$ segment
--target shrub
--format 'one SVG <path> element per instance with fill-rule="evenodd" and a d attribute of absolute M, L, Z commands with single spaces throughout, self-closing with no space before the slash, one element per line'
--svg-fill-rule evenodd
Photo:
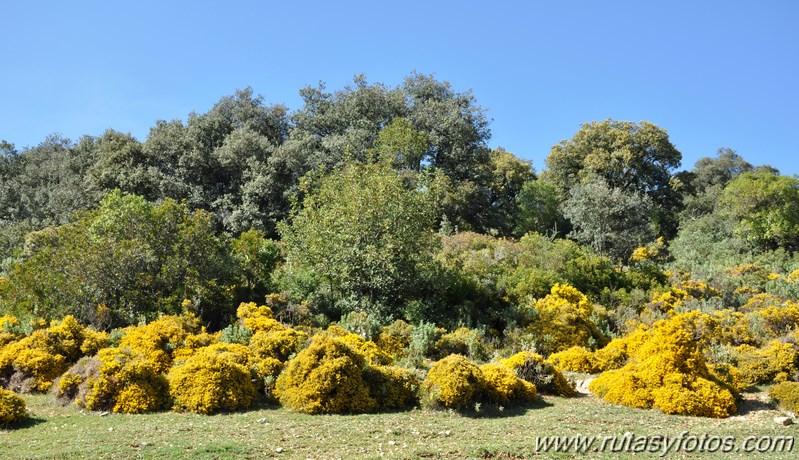
<path fill-rule="evenodd" d="M 557 283 L 553 286 L 550 293 L 544 298 L 537 300 L 532 308 L 534 317 L 530 328 L 540 336 L 550 338 L 550 342 L 547 347 L 549 352 L 555 352 L 564 350 L 574 346 L 589 346 L 593 344 L 602 346 L 607 343 L 607 339 L 600 333 L 596 326 L 590 319 L 593 307 L 586 296 L 570 285 Z"/>
<path fill-rule="evenodd" d="M 713 379 L 689 326 L 698 322 L 699 312 L 691 312 L 658 322 L 646 333 L 647 339 L 631 353 L 629 362 L 622 368 L 605 372 L 590 383 L 589 389 L 608 402 L 638 408 L 657 408 L 665 413 L 714 417 L 726 417 L 736 412 L 734 397 L 731 392 Z"/>
<path fill-rule="evenodd" d="M 145 325 L 128 328 L 119 343 L 119 348 L 128 349 L 151 361 L 157 373 L 163 373 L 168 371 L 172 364 L 173 352 L 183 346 L 187 336 L 198 332 L 200 328 L 198 318 L 192 314 L 188 313 L 180 316 L 174 315 L 164 316 Z"/>
<path fill-rule="evenodd" d="M 778 403 L 780 407 L 795 413 L 799 413 L 799 382 L 790 382 L 786 381 L 772 387 L 769 392 L 770 397 Z"/>
<path fill-rule="evenodd" d="M 286 362 L 293 355 L 302 349 L 305 345 L 308 339 L 308 335 L 304 332 L 294 329 L 285 329 L 268 332 L 259 331 L 252 337 L 249 343 L 249 347 L 254 356 L 261 359 L 266 358 L 273 358 L 280 362 Z"/>
<path fill-rule="evenodd" d="M 365 356 L 369 365 L 389 365 L 393 363 L 393 357 L 380 349 L 374 342 L 366 340 L 358 334 L 352 333 L 347 333 L 347 334 L 337 338 L 341 341 L 354 348 L 356 351 Z"/>
<path fill-rule="evenodd" d="M 222 342 L 229 343 L 248 344 L 253 335 L 252 331 L 247 327 L 242 325 L 232 324 L 221 331 L 220 341 Z"/>
<path fill-rule="evenodd" d="M 533 402 L 536 398 L 536 389 L 533 384 L 520 378 L 509 368 L 499 364 L 490 363 L 483 365 L 479 368 L 483 376 L 485 398 L 491 403 L 500 406 L 508 406 L 514 404 L 523 404 Z"/>
<path fill-rule="evenodd" d="M 799 305 L 789 301 L 780 306 L 771 305 L 760 310 L 754 312 L 753 315 L 762 318 L 763 322 L 766 327 L 769 334 L 773 337 L 778 337 L 795 330 L 799 321 Z"/>
<path fill-rule="evenodd" d="M 376 342 L 378 347 L 396 359 L 404 357 L 406 354 L 411 342 L 412 333 L 414 328 L 403 320 L 397 320 L 392 323 L 381 328 Z"/>
<path fill-rule="evenodd" d="M 512 370 L 522 379 L 533 384 L 538 391 L 542 393 L 563 396 L 570 396 L 574 394 L 574 388 L 558 369 L 553 366 L 550 362 L 545 360 L 541 355 L 529 351 L 527 352 L 520 352 L 504 360 L 500 360 L 500 364 Z"/>
<path fill-rule="evenodd" d="M 454 354 L 435 362 L 430 369 L 426 378 L 422 384 L 422 400 L 426 406 L 436 408 L 443 408 L 464 409 L 473 405 L 477 400 L 484 388 L 484 381 L 479 367 L 462 355 Z"/>
<path fill-rule="evenodd" d="M 310 345 L 289 362 L 277 380 L 275 394 L 282 405 L 296 411 L 312 414 L 329 413 L 353 413 L 368 412 L 377 408 L 377 403 L 371 395 L 363 374 L 367 366 L 365 357 L 355 349 L 340 340 L 327 336 L 321 335 L 314 337 Z"/>
<path fill-rule="evenodd" d="M 232 411 L 249 407 L 253 402 L 256 390 L 251 381 L 250 372 L 246 365 L 249 352 L 246 347 L 238 344 L 216 344 L 199 350 L 181 364 L 176 365 L 169 373 L 169 391 L 174 401 L 174 409 L 204 414 L 209 414 L 221 411 Z"/>
<path fill-rule="evenodd" d="M 6 427 L 22 420 L 26 417 L 26 405 L 24 399 L 13 392 L 5 389 L 0 389 L 0 427 Z"/>
<path fill-rule="evenodd" d="M 409 347 L 409 351 L 412 356 L 419 358 L 427 356 L 431 356 L 435 349 L 435 345 L 438 338 L 445 330 L 438 328 L 432 323 L 421 323 L 412 329 Z"/>
<path fill-rule="evenodd" d="M 737 356 L 738 366 L 745 382 L 752 385 L 770 383 L 777 383 L 794 378 L 799 372 L 797 365 L 799 361 L 799 347 L 791 343 L 783 343 L 775 340 L 770 342 L 767 347 L 760 349 L 747 345 L 737 347 Z"/>
<path fill-rule="evenodd" d="M 237 315 L 242 325 L 248 328 L 254 333 L 261 331 L 267 331 L 284 329 L 284 326 L 274 319 L 272 310 L 266 305 L 259 306 L 254 302 L 248 303 L 241 303 L 237 310 Z"/>
<path fill-rule="evenodd" d="M 414 373 L 409 369 L 393 366 L 369 366 L 366 371 L 364 377 L 368 384 L 370 389 L 370 395 L 375 399 L 377 406 L 381 409 L 397 409 L 415 405 L 418 401 L 417 392 L 419 388 L 419 382 Z"/>
<path fill-rule="evenodd" d="M 44 392 L 51 388 L 53 381 L 67 368 L 67 362 L 63 355 L 50 353 L 47 332 L 39 329 L 32 335 L 7 345 L 0 350 L 0 386 L 24 393 L 33 391 Z"/>
<path fill-rule="evenodd" d="M 122 413 L 141 413 L 164 409 L 169 405 L 167 381 L 152 362 L 128 349 L 112 348 L 104 348 L 94 357 L 81 359 L 59 378 L 55 388 L 56 395 L 63 401 L 73 401 L 78 406 L 97 411 L 106 410 Z"/>
<path fill-rule="evenodd" d="M 435 343 L 435 351 L 436 355 L 439 359 L 453 354 L 458 354 L 466 356 L 474 360 L 483 360 L 487 359 L 487 353 L 486 348 L 479 331 L 463 327 L 441 336 Z"/>
<path fill-rule="evenodd" d="M 554 366 L 561 370 L 567 371 L 587 373 L 591 374 L 598 371 L 594 361 L 594 354 L 590 351 L 582 347 L 575 346 L 563 351 L 550 355 L 548 359 Z"/>

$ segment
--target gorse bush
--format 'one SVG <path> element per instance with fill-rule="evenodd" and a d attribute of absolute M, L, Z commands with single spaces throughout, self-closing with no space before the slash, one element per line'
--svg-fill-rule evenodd
<path fill-rule="evenodd" d="M 485 385 L 480 368 L 462 355 L 454 354 L 435 362 L 431 367 L 426 378 L 422 384 L 422 401 L 427 407 L 440 408 L 467 409 L 478 401 Z"/>
<path fill-rule="evenodd" d="M 780 407 L 795 413 L 799 413 L 799 382 L 790 382 L 786 381 L 772 387 L 769 392 L 771 399 L 777 402 Z"/>
<path fill-rule="evenodd" d="M 539 392 L 549 394 L 561 396 L 570 396 L 574 394 L 574 387 L 553 364 L 546 360 L 541 355 L 527 351 L 517 353 L 506 359 L 500 360 L 500 364 L 514 371 L 518 377 L 533 384 Z"/>
<path fill-rule="evenodd" d="M 408 353 L 411 342 L 414 327 L 402 320 L 397 320 L 392 323 L 381 328 L 376 341 L 379 348 L 388 354 L 396 358 L 402 358 Z"/>
<path fill-rule="evenodd" d="M 545 345 L 546 351 L 553 352 L 561 351 L 574 346 L 604 345 L 607 341 L 590 318 L 593 306 L 586 296 L 572 286 L 564 284 L 555 284 L 547 296 L 538 300 L 530 307 L 533 318 L 529 329 L 542 337 L 548 337 L 549 341 Z"/>
<path fill-rule="evenodd" d="M 536 388 L 533 384 L 518 377 L 514 371 L 505 366 L 494 363 L 490 363 L 479 366 L 479 368 L 482 373 L 484 386 L 483 393 L 488 402 L 496 405 L 505 407 L 516 404 L 523 404 L 533 402 L 536 398 Z"/>
<path fill-rule="evenodd" d="M 284 326 L 274 319 L 273 313 L 270 307 L 264 305 L 258 306 L 255 302 L 241 303 L 236 312 L 239 322 L 253 333 L 261 331 L 268 331 L 285 329 Z"/>
<path fill-rule="evenodd" d="M 364 378 L 370 389 L 370 395 L 375 399 L 377 406 L 382 409 L 399 409 L 416 405 L 418 401 L 419 382 L 415 374 L 412 370 L 395 366 L 371 366 L 365 369 Z"/>
<path fill-rule="evenodd" d="M 158 373 L 166 373 L 172 365 L 174 351 L 182 347 L 187 337 L 200 331 L 199 319 L 191 313 L 180 315 L 172 315 L 164 316 L 145 325 L 127 328 L 119 344 L 120 349 L 129 349 L 150 361 Z"/>
<path fill-rule="evenodd" d="M 85 354 L 92 354 L 107 343 L 107 334 L 93 331 L 80 325 L 74 317 L 68 316 L 60 321 L 53 321 L 49 328 L 36 330 L 30 335 L 9 343 L 0 349 L 0 385 L 21 392 L 37 391 L 44 392 L 50 388 L 54 379 L 64 372 L 69 365 Z"/>
<path fill-rule="evenodd" d="M 595 373 L 598 369 L 594 362 L 594 353 L 582 347 L 575 346 L 563 351 L 555 353 L 549 356 L 548 360 L 556 367 L 561 370 L 566 371 L 589 373 Z"/>
<path fill-rule="evenodd" d="M 705 362 L 703 355 L 690 331 L 690 326 L 700 313 L 692 312 L 657 322 L 647 333 L 647 340 L 631 353 L 629 362 L 622 368 L 605 372 L 590 383 L 589 389 L 608 402 L 639 408 L 659 408 L 663 413 L 715 417 L 726 417 L 735 413 L 736 409 L 734 397 L 731 391 L 713 378 Z"/>
<path fill-rule="evenodd" d="M 249 350 L 241 344 L 218 344 L 200 349 L 184 361 L 174 366 L 169 373 L 169 392 L 173 399 L 175 410 L 188 411 L 203 414 L 209 414 L 221 411 L 232 411 L 249 407 L 254 401 L 256 389 L 252 383 L 250 371 L 247 366 Z"/>
<path fill-rule="evenodd" d="M 788 380 L 795 380 L 799 375 L 799 347 L 792 343 L 783 343 L 775 340 L 770 342 L 766 347 L 758 349 L 748 345 L 743 345 L 737 348 L 737 358 L 738 366 L 745 382 L 753 385 L 758 384 L 777 383 Z"/>
<path fill-rule="evenodd" d="M 112 348 L 104 348 L 94 357 L 81 359 L 60 377 L 56 384 L 55 391 L 60 400 L 67 402 L 72 401 L 78 406 L 93 410 L 108 410 L 121 413 L 142 413 L 165 409 L 169 406 L 169 387 L 166 379 L 153 362 L 141 355 L 128 349 Z"/>
<path fill-rule="evenodd" d="M 0 388 L 0 427 L 4 428 L 20 421 L 27 417 L 26 406 L 24 399 L 11 391 Z"/>
<path fill-rule="evenodd" d="M 275 394 L 282 405 L 296 411 L 312 414 L 331 413 L 356 413 L 374 411 L 377 407 L 377 401 L 370 394 L 369 386 L 364 378 L 364 372 L 367 367 L 366 358 L 358 351 L 342 341 L 332 337 L 320 335 L 313 338 L 311 344 L 290 361 L 278 378 L 276 383 Z"/>

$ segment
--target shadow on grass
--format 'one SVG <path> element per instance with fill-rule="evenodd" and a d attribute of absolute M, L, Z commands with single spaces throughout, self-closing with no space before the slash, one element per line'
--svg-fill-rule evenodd
<path fill-rule="evenodd" d="M 738 402 L 738 410 L 736 414 L 732 414 L 735 415 L 742 416 L 761 411 L 769 411 L 775 409 L 774 405 L 767 402 L 761 401 L 757 399 L 743 399 Z"/>
<path fill-rule="evenodd" d="M 532 411 L 552 406 L 552 404 L 540 398 L 532 403 L 519 406 L 509 407 L 502 408 L 502 407 L 490 404 L 481 404 L 478 410 L 473 409 L 458 411 L 460 415 L 471 418 L 501 418 L 523 416 Z"/>
<path fill-rule="evenodd" d="M 26 418 L 17 422 L 11 424 L 4 428 L 6 430 L 12 430 L 30 428 L 40 424 L 46 422 L 46 419 L 35 417 L 26 417 Z"/>

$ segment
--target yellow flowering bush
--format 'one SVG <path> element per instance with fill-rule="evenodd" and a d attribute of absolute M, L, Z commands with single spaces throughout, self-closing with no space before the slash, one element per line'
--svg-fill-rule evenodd
<path fill-rule="evenodd" d="M 395 366 L 369 366 L 364 373 L 364 377 L 370 389 L 370 395 L 375 399 L 377 407 L 381 409 L 398 409 L 413 406 L 418 402 L 417 392 L 419 388 L 419 382 L 412 370 Z"/>
<path fill-rule="evenodd" d="M 248 303 L 241 303 L 237 310 L 237 316 L 242 324 L 248 328 L 254 333 L 261 331 L 266 331 L 281 330 L 286 328 L 281 323 L 274 319 L 273 313 L 270 307 L 263 305 L 259 306 L 253 301 Z"/>
<path fill-rule="evenodd" d="M 368 365 L 389 365 L 393 363 L 393 357 L 381 349 L 372 341 L 368 341 L 359 335 L 354 333 L 347 333 L 347 334 L 337 338 L 351 347 L 361 354 L 366 357 Z"/>
<path fill-rule="evenodd" d="M 740 393 L 746 390 L 749 386 L 744 379 L 743 375 L 739 369 L 731 364 L 727 363 L 718 363 L 716 364 L 709 364 L 708 367 L 710 374 L 713 378 L 715 380 L 722 383 L 731 389 L 735 393 Z"/>
<path fill-rule="evenodd" d="M 427 407 L 462 409 L 472 406 L 479 398 L 484 388 L 484 383 L 482 373 L 479 367 L 462 355 L 454 354 L 435 362 L 431 367 L 422 385 L 422 401 Z"/>
<path fill-rule="evenodd" d="M 598 371 L 594 362 L 594 354 L 583 347 L 574 346 L 568 349 L 550 355 L 548 359 L 554 366 L 561 370 L 566 371 L 588 373 L 594 373 Z"/>
<path fill-rule="evenodd" d="M 640 325 L 632 332 L 624 337 L 616 338 L 612 340 L 604 347 L 594 352 L 593 357 L 593 364 L 596 371 L 599 372 L 621 368 L 627 363 L 630 355 L 635 353 L 646 341 L 648 337 L 648 328 L 644 325 Z"/>
<path fill-rule="evenodd" d="M 547 347 L 553 352 L 561 351 L 574 346 L 587 346 L 593 341 L 601 346 L 607 343 L 607 339 L 600 333 L 596 326 L 589 318 L 593 310 L 593 306 L 586 296 L 570 285 L 556 283 L 547 296 L 536 301 L 532 308 L 537 314 L 528 331 L 543 337 L 548 337 L 550 341 Z"/>
<path fill-rule="evenodd" d="M 488 402 L 497 405 L 506 407 L 510 405 L 523 404 L 533 402 L 536 398 L 536 389 L 535 385 L 520 378 L 512 370 L 505 366 L 494 363 L 488 363 L 479 367 L 483 377 L 483 393 Z"/>
<path fill-rule="evenodd" d="M 122 413 L 142 413 L 165 409 L 169 406 L 168 387 L 166 379 L 156 368 L 153 363 L 128 349 L 112 348 L 104 348 L 95 357 L 82 359 L 61 376 L 56 385 L 56 395 L 63 401 L 72 401 L 78 406 L 97 411 L 106 410 Z"/>
<path fill-rule="evenodd" d="M 32 335 L 6 345 L 0 351 L 0 386 L 24 393 L 33 391 L 40 392 L 46 392 L 52 385 L 53 381 L 65 370 L 68 365 L 64 356 L 60 354 L 54 354 L 48 351 L 54 349 L 45 330 L 37 330 Z"/>
<path fill-rule="evenodd" d="M 151 361 L 158 373 L 166 373 L 172 365 L 174 351 L 182 347 L 187 337 L 191 334 L 197 333 L 200 329 L 199 319 L 191 313 L 180 315 L 166 315 L 145 325 L 127 328 L 119 344 L 119 348 L 128 349 Z"/>
<path fill-rule="evenodd" d="M 753 312 L 752 315 L 761 319 L 769 334 L 774 337 L 780 336 L 795 330 L 799 321 L 799 304 L 789 301 L 780 306 L 771 305 Z"/>
<path fill-rule="evenodd" d="M 754 312 L 772 306 L 777 306 L 782 304 L 783 300 L 771 294 L 765 293 L 761 293 L 752 296 L 745 304 L 740 307 L 740 311 L 745 312 Z"/>
<path fill-rule="evenodd" d="M 542 393 L 564 396 L 570 396 L 574 394 L 574 388 L 558 369 L 540 355 L 532 352 L 527 351 L 517 353 L 508 358 L 499 361 L 500 364 L 512 370 L 522 379 L 533 384 L 537 390 Z"/>
<path fill-rule="evenodd" d="M 367 366 L 366 358 L 358 351 L 342 341 L 327 335 L 318 335 L 313 338 L 311 344 L 289 361 L 277 380 L 274 394 L 282 405 L 295 411 L 313 414 L 342 413 L 360 413 L 377 409 L 377 401 L 371 396 L 369 387 L 363 376 Z"/>
<path fill-rule="evenodd" d="M 249 347 L 252 353 L 259 358 L 272 358 L 284 363 L 294 354 L 303 348 L 308 340 L 308 333 L 294 329 L 282 329 L 284 330 L 264 331 L 260 331 L 254 334 L 250 340 Z"/>
<path fill-rule="evenodd" d="M 402 320 L 397 320 L 392 323 L 381 328 L 376 343 L 379 348 L 391 356 L 397 358 L 401 358 L 405 356 L 411 341 L 411 335 L 414 327 Z"/>
<path fill-rule="evenodd" d="M 772 387 L 769 392 L 771 399 L 777 402 L 779 406 L 795 413 L 799 413 L 799 382 L 792 382 L 786 381 Z"/>
<path fill-rule="evenodd" d="M 22 420 L 26 417 L 26 405 L 24 399 L 11 391 L 0 388 L 0 427 L 6 427 Z"/>
<path fill-rule="evenodd" d="M 745 382 L 752 385 L 776 382 L 776 383 L 791 379 L 799 374 L 797 367 L 799 360 L 799 347 L 791 343 L 783 343 L 775 340 L 768 343 L 766 347 L 760 349 L 747 345 L 741 345 L 736 349 L 738 366 Z"/>
<path fill-rule="evenodd" d="M 0 316 L 0 347 L 1 347 L 9 343 L 20 339 L 21 335 L 17 333 L 17 329 L 20 325 L 20 321 L 15 317 L 11 315 Z"/>
<path fill-rule="evenodd" d="M 589 385 L 589 389 L 607 402 L 638 408 L 657 408 L 665 413 L 714 417 L 724 417 L 734 414 L 736 410 L 734 397 L 728 388 L 713 379 L 690 327 L 696 324 L 701 313 L 691 312 L 656 322 L 647 333 L 647 339 L 635 350 L 631 352 L 628 363 L 622 368 L 604 372 Z"/>
<path fill-rule="evenodd" d="M 251 380 L 250 371 L 246 365 L 250 351 L 244 345 L 219 343 L 199 350 L 183 362 L 178 364 L 171 369 L 168 376 L 169 392 L 173 399 L 175 410 L 206 414 L 210 414 L 221 411 L 232 411 L 250 407 L 255 397 L 256 389 Z"/>

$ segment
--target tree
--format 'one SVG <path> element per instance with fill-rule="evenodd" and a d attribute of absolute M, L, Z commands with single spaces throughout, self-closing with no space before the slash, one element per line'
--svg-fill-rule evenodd
<path fill-rule="evenodd" d="M 532 179 L 525 182 L 517 198 L 519 210 L 516 232 L 519 236 L 531 232 L 535 232 L 552 236 L 565 233 L 567 229 L 565 220 L 560 209 L 561 199 L 557 189 L 553 184 L 541 179 Z"/>
<path fill-rule="evenodd" d="M 562 196 L 568 196 L 570 189 L 599 177 L 611 188 L 628 195 L 638 193 L 647 195 L 654 205 L 653 219 L 657 223 L 660 233 L 669 236 L 676 232 L 677 221 L 673 216 L 680 206 L 680 196 L 672 185 L 672 171 L 680 165 L 681 153 L 672 145 L 665 130 L 645 121 L 639 123 L 610 120 L 599 122 L 585 123 L 572 139 L 562 141 L 552 149 L 546 161 L 548 168 L 544 176 L 558 188 Z"/>
<path fill-rule="evenodd" d="M 684 186 L 684 209 L 682 219 L 701 216 L 712 213 L 721 192 L 727 184 L 742 174 L 752 170 L 753 166 L 747 162 L 732 149 L 719 148 L 717 152 L 717 158 L 704 157 L 699 159 L 692 170 L 677 175 Z"/>
<path fill-rule="evenodd" d="M 307 181 L 303 187 L 305 198 L 297 206 L 290 223 L 280 228 L 286 247 L 286 263 L 289 269 L 309 271 L 323 283 L 316 289 L 328 289 L 334 304 L 332 314 L 361 309 L 384 316 L 399 316 L 399 308 L 417 292 L 423 267 L 431 257 L 437 242 L 433 227 L 438 217 L 439 194 L 435 183 L 422 181 L 408 184 L 386 163 L 371 164 L 352 164 L 314 181 Z"/>
<path fill-rule="evenodd" d="M 582 243 L 591 245 L 600 255 L 606 255 L 618 261 L 626 261 L 635 248 L 654 239 L 656 235 L 651 219 L 654 205 L 650 197 L 642 193 L 612 187 L 602 179 L 598 178 L 574 187 L 564 205 L 564 214 L 575 226 L 570 236 Z"/>
<path fill-rule="evenodd" d="M 111 326 L 135 324 L 142 319 L 154 319 L 158 314 L 180 312 L 182 301 L 188 298 L 204 319 L 218 325 L 228 320 L 231 299 L 224 300 L 231 267 L 224 245 L 214 234 L 211 214 L 203 211 L 191 212 L 186 205 L 167 199 L 157 205 L 135 196 L 116 191 L 107 195 L 96 210 L 88 211 L 71 223 L 30 233 L 27 237 L 21 260 L 10 268 L 6 289 L 2 293 L 2 301 L 13 308 L 37 316 L 57 318 L 71 313 L 85 323 L 108 326 L 104 321 L 98 323 L 104 314 L 111 314 Z"/>
<path fill-rule="evenodd" d="M 799 249 L 799 178 L 780 175 L 766 169 L 759 169 L 744 174 L 728 184 L 723 191 L 719 199 L 718 212 L 731 218 L 736 222 L 735 233 L 741 237 L 754 243 L 764 249 L 784 248 L 793 251 Z"/>

